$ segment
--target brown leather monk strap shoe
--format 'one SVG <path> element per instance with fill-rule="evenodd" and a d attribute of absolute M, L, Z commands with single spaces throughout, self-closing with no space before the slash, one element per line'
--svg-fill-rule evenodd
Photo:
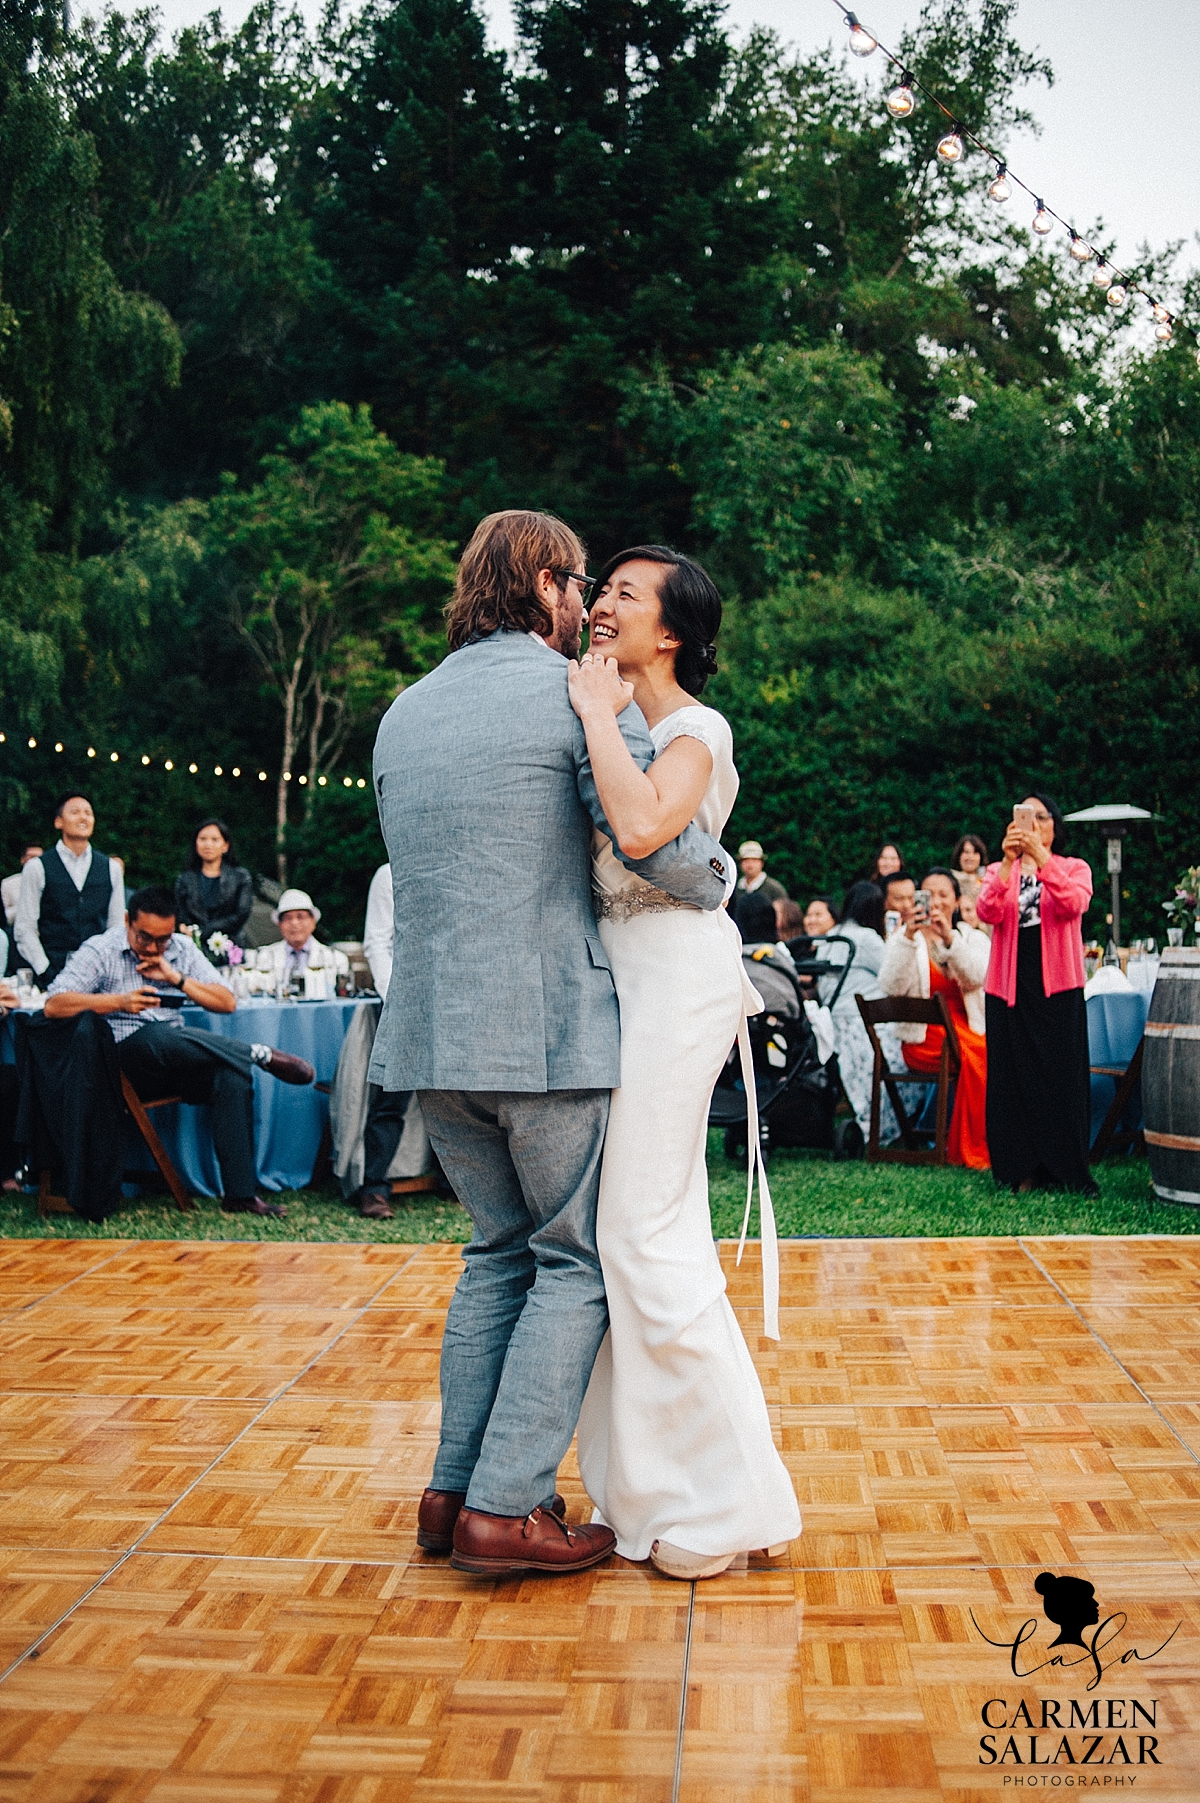
<path fill-rule="evenodd" d="M 493 1515 L 463 1507 L 455 1525 L 451 1565 L 457 1569 L 485 1576 L 502 1576 L 520 1572 L 571 1573 L 597 1564 L 615 1550 L 616 1536 L 609 1528 L 597 1525 L 570 1526 L 551 1512 L 536 1507 L 526 1518 Z"/>
<path fill-rule="evenodd" d="M 419 1508 L 417 1544 L 426 1551 L 449 1553 L 453 1550 L 453 1537 L 455 1524 L 465 1502 L 465 1493 L 440 1491 L 428 1487 L 423 1494 Z M 552 1513 L 561 1519 L 566 1519 L 566 1501 L 560 1494 L 555 1494 L 549 1506 Z"/>

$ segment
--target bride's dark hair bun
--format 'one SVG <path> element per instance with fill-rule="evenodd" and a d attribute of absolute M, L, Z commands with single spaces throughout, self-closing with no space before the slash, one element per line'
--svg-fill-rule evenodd
<path fill-rule="evenodd" d="M 698 696 L 718 667 L 715 644 L 721 623 L 722 606 L 718 590 L 703 567 L 686 556 L 660 544 L 630 547 L 610 559 L 604 566 L 597 581 L 596 594 L 622 564 L 641 560 L 665 566 L 658 591 L 664 627 L 681 643 L 675 659 L 675 678 L 688 693 Z"/>

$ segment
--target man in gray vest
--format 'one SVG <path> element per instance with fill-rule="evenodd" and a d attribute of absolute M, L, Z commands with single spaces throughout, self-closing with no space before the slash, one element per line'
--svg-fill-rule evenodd
<path fill-rule="evenodd" d="M 61 835 L 55 847 L 26 862 L 22 870 L 14 932 L 19 953 L 45 988 L 62 970 L 70 954 L 91 937 L 123 926 L 125 909 L 123 874 L 118 861 L 94 850 L 90 842 L 96 825 L 92 804 L 86 796 L 75 790 L 64 793 L 55 806 L 54 826 Z"/>
<path fill-rule="evenodd" d="M 482 520 L 464 554 L 447 620 L 451 657 L 396 699 L 380 726 L 373 775 L 394 886 L 394 965 L 369 1077 L 389 1092 L 417 1089 L 430 1140 L 475 1229 L 446 1321 L 441 1364 L 442 1423 L 432 1480 L 419 1505 L 418 1540 L 425 1549 L 448 1551 L 456 1568 L 486 1575 L 576 1571 L 607 1556 L 616 1537 L 600 1525 L 568 1526 L 554 1484 L 608 1320 L 595 1236 L 597 1194 L 610 1091 L 619 1081 L 619 1016 L 611 971 L 596 929 L 591 898 L 591 831 L 605 825 L 580 723 L 567 700 L 567 660 L 578 654 L 587 585 L 582 544 L 560 520 L 514 510 Z M 717 842 L 690 825 L 676 841 L 629 867 L 681 900 L 709 909 L 721 905 L 734 872 Z M 631 704 L 619 717 L 622 734 L 643 769 L 654 754 L 641 710 Z"/>

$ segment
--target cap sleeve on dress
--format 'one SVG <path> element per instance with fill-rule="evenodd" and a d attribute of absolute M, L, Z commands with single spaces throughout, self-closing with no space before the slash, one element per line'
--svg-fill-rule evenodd
<path fill-rule="evenodd" d="M 656 753 L 661 754 L 677 737 L 691 737 L 703 743 L 710 751 L 715 763 L 721 754 L 732 758 L 732 733 L 727 721 L 715 710 L 698 705 L 680 709 L 663 722 L 660 729 L 653 732 Z"/>

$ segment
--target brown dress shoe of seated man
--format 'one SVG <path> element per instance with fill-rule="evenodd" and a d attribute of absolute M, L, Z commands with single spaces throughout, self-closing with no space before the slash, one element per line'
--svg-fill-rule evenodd
<path fill-rule="evenodd" d="M 597 1525 L 570 1526 L 553 1513 L 538 1507 L 525 1517 L 499 1516 L 463 1507 L 455 1525 L 451 1565 L 458 1570 L 486 1576 L 501 1576 L 528 1571 L 556 1574 L 572 1573 L 599 1563 L 615 1549 L 616 1537 L 611 1529 Z"/>
<path fill-rule="evenodd" d="M 426 1488 L 419 1504 L 417 1543 L 424 1550 L 449 1554 L 453 1548 L 454 1527 L 465 1502 L 465 1493 L 449 1492 Z M 566 1501 L 557 1492 L 547 1507 L 562 1520 L 566 1518 Z"/>

